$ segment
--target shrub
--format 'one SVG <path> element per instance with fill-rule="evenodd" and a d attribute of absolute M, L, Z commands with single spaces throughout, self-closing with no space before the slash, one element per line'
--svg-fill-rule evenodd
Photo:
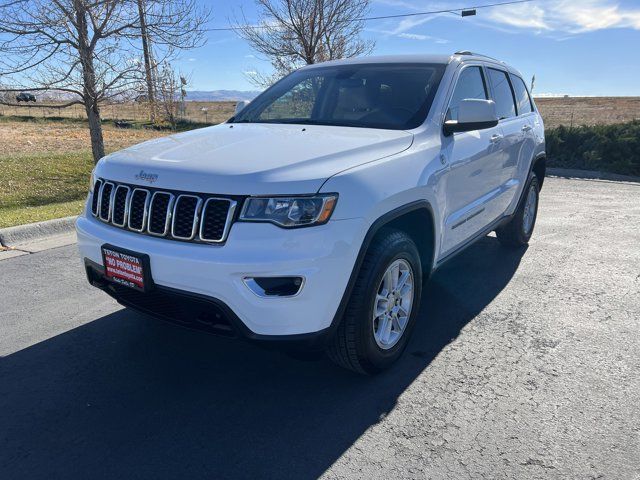
<path fill-rule="evenodd" d="M 546 147 L 549 167 L 582 169 L 599 171 L 629 175 L 640 176 L 640 121 L 635 120 L 628 123 L 609 125 L 583 126 L 571 128 L 560 126 L 546 131 Z"/>

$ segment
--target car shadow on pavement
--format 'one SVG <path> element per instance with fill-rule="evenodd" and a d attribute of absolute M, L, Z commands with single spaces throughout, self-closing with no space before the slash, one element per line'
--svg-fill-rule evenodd
<path fill-rule="evenodd" d="M 114 313 L 0 359 L 0 477 L 5 478 L 317 478 L 363 435 L 393 409 L 400 394 L 426 369 L 438 353 L 458 336 L 462 328 L 489 304 L 511 279 L 525 250 L 504 250 L 493 236 L 485 238 L 439 270 L 426 289 L 421 316 L 406 354 L 396 366 L 376 377 L 361 377 L 334 366 L 327 360 L 303 362 L 241 341 L 224 339 L 185 330 L 123 309 Z M 359 453 L 375 460 L 375 452 Z"/>

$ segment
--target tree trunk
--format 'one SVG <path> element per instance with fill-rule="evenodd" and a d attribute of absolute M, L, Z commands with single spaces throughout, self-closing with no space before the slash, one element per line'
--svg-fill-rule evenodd
<path fill-rule="evenodd" d="M 100 112 L 97 102 L 93 102 L 89 99 L 85 99 L 85 107 L 89 125 L 90 134 L 93 158 L 96 164 L 105 154 Z"/>
<path fill-rule="evenodd" d="M 148 35 L 146 21 L 146 15 L 143 2 L 145 0 L 137 0 L 141 34 L 145 69 L 145 78 L 147 86 L 147 99 L 149 104 L 150 112 L 149 110 L 150 121 L 155 122 L 155 98 L 151 47 L 151 43 Z"/>
<path fill-rule="evenodd" d="M 98 104 L 98 100 L 95 70 L 93 62 L 93 47 L 88 39 L 88 30 L 86 14 L 86 8 L 82 0 L 74 0 L 73 4 L 76 16 L 78 35 L 78 53 L 82 67 L 83 77 L 83 101 L 88 119 L 94 164 L 97 163 L 105 154 L 100 112 Z"/>

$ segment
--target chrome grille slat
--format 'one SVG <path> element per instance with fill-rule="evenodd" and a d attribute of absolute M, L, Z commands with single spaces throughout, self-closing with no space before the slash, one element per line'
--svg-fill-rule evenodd
<path fill-rule="evenodd" d="M 114 182 L 99 178 L 94 185 L 94 191 L 90 206 L 93 214 L 102 221 L 117 227 L 142 234 L 147 234 L 175 240 L 215 244 L 225 242 L 234 218 L 237 201 L 230 198 L 221 198 L 209 194 L 172 192 L 154 188 L 144 188 Z"/>
<path fill-rule="evenodd" d="M 99 178 L 94 184 L 92 199 L 92 205 L 91 210 L 93 215 L 96 216 L 98 215 L 99 209 L 101 189 L 103 182 Z"/>
<path fill-rule="evenodd" d="M 128 206 L 131 190 L 128 186 L 122 185 L 118 185 L 115 189 L 113 197 L 112 218 L 112 223 L 117 226 L 124 227 L 127 221 L 128 213 Z"/>
<path fill-rule="evenodd" d="M 105 182 L 102 186 L 100 191 L 99 214 L 100 219 L 108 223 L 111 219 L 112 206 L 113 202 L 113 197 L 115 186 L 112 182 Z"/>
<path fill-rule="evenodd" d="M 197 232 L 197 227 L 199 219 L 199 214 L 203 203 L 201 198 L 197 196 L 188 194 L 183 194 L 178 196 L 174 206 L 171 233 L 173 237 L 183 240 L 192 240 L 195 236 Z"/>
<path fill-rule="evenodd" d="M 150 203 L 147 226 L 148 233 L 158 236 L 165 236 L 168 232 L 169 227 L 172 215 L 172 209 L 174 201 L 174 195 L 167 192 L 157 191 L 152 195 Z"/>
<path fill-rule="evenodd" d="M 134 231 L 141 233 L 145 230 L 147 218 L 148 209 L 150 201 L 150 193 L 147 189 L 135 188 L 132 193 L 129 204 L 128 228 Z"/>
<path fill-rule="evenodd" d="M 203 207 L 202 211 L 199 235 L 201 240 L 205 242 L 218 243 L 225 241 L 237 206 L 237 202 L 233 200 L 221 198 L 212 197 L 207 199 Z M 226 211 L 226 216 L 222 206 L 225 201 L 228 205 Z M 218 218 L 224 215 L 224 219 Z M 219 227 L 222 223 L 222 228 Z"/>

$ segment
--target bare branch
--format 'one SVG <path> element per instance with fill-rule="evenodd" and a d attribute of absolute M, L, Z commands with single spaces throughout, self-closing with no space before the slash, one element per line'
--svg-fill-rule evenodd
<path fill-rule="evenodd" d="M 158 58 L 166 59 L 180 49 L 203 45 L 205 28 L 209 13 L 207 9 L 198 8 L 195 0 L 0 0 L 0 79 L 4 86 L 0 92 L 10 93 L 24 91 L 53 92 L 70 97 L 67 102 L 54 108 L 81 103 L 86 108 L 95 162 L 104 155 L 100 110 L 100 102 L 136 91 L 145 75 L 140 58 L 141 38 L 139 2 L 145 1 L 145 17 L 148 27 L 148 37 L 158 50 Z M 158 63 L 149 54 L 149 65 L 152 70 Z"/>
<path fill-rule="evenodd" d="M 236 31 L 244 39 L 259 53 L 270 60 L 275 71 L 273 76 L 256 75 L 249 78 L 254 84 L 264 87 L 303 65 L 341 58 L 347 58 L 369 53 L 374 47 L 373 41 L 364 41 L 359 37 L 364 27 L 362 18 L 366 16 L 369 6 L 369 0 L 254 0 L 261 15 L 258 25 L 250 25 L 243 14 L 242 21 L 234 21 Z"/>

